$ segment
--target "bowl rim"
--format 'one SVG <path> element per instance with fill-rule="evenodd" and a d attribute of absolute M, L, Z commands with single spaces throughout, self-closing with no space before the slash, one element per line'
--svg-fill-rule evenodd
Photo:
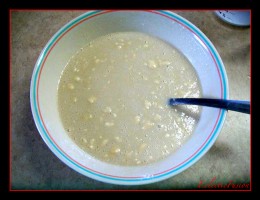
<path fill-rule="evenodd" d="M 54 154 L 67 165 L 76 171 L 84 175 L 103 182 L 124 185 L 138 185 L 151 183 L 166 179 L 180 173 L 195 163 L 211 148 L 218 136 L 225 120 L 227 110 L 219 110 L 218 118 L 215 125 L 213 128 L 211 135 L 205 143 L 197 150 L 189 161 L 184 164 L 180 164 L 180 167 L 176 167 L 150 177 L 118 177 L 98 172 L 93 169 L 85 168 L 75 161 L 67 155 L 63 153 L 61 149 L 58 148 L 54 141 L 50 138 L 46 132 L 46 128 L 42 120 L 38 100 L 38 78 L 44 65 L 45 61 L 52 49 L 65 34 L 78 25 L 87 20 L 96 16 L 113 12 L 117 12 L 121 10 L 98 10 L 94 11 L 89 11 L 75 18 L 66 24 L 55 33 L 45 46 L 39 56 L 34 68 L 31 80 L 30 91 L 30 100 L 33 117 L 35 123 L 39 133 L 44 141 Z M 129 12 L 148 12 L 162 16 L 174 21 L 180 24 L 198 37 L 207 48 L 211 55 L 211 56 L 215 63 L 219 74 L 221 86 L 221 95 L 223 99 L 227 99 L 229 94 L 228 85 L 228 81 L 224 65 L 216 49 L 209 39 L 193 24 L 184 18 L 173 12 L 161 10 L 159 11 L 144 10 L 132 11 Z"/>

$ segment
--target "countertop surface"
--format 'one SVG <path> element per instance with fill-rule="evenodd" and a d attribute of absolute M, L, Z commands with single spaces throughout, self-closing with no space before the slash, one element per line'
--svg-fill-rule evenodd
<path fill-rule="evenodd" d="M 11 190 L 35 189 L 42 190 L 68 190 L 72 189 L 77 190 L 133 190 L 164 190 L 187 189 L 196 189 L 200 186 L 214 185 L 219 184 L 223 186 L 230 183 L 236 186 L 250 183 L 250 115 L 229 111 L 220 134 L 212 148 L 196 163 L 191 167 L 179 174 L 166 180 L 159 182 L 145 185 L 133 186 L 125 186 L 103 183 L 84 176 L 73 170 L 67 166 L 55 156 L 43 141 L 34 123 L 30 106 L 30 82 L 34 66 L 41 51 L 52 36 L 64 25 L 71 20 L 85 12 L 81 11 L 11 11 L 11 133 Z M 229 93 L 230 99 L 245 100 L 250 100 L 250 27 L 238 27 L 227 24 L 216 17 L 213 11 L 178 11 L 174 12 L 187 19 L 200 29 L 211 41 L 219 53 L 225 66 L 229 83 Z"/>

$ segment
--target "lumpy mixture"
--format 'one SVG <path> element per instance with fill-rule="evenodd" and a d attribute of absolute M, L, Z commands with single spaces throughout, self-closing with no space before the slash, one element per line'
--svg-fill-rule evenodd
<path fill-rule="evenodd" d="M 97 38 L 76 53 L 69 61 L 61 75 L 58 90 L 58 103 L 60 116 L 64 127 L 69 135 L 78 146 L 89 154 L 98 159 L 112 164 L 133 166 L 152 163 L 162 159 L 178 149 L 192 133 L 199 118 L 200 111 L 197 106 L 172 107 L 167 105 L 169 97 L 200 97 L 201 93 L 200 84 L 196 74 L 193 68 L 186 58 L 173 47 L 159 39 L 142 33 L 134 32 L 119 32 Z"/>

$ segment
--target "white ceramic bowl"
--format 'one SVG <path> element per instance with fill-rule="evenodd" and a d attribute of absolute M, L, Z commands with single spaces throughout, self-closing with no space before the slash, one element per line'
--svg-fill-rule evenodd
<path fill-rule="evenodd" d="M 216 140 L 221 129 L 226 115 L 226 111 L 220 109 L 203 107 L 200 119 L 194 133 L 191 138 L 183 147 L 173 154 L 159 162 L 145 166 L 127 167 L 112 165 L 98 160 L 82 151 L 68 136 L 63 127 L 58 113 L 57 102 L 57 89 L 60 76 L 65 65 L 73 54 L 84 45 L 97 37 L 114 32 L 127 31 L 136 31 L 146 33 L 158 37 L 174 46 L 182 52 L 192 64 L 197 72 L 202 86 L 202 92 L 204 97 L 221 98 L 228 99 L 228 82 L 224 66 L 219 55 L 213 45 L 205 35 L 195 26 L 183 18 L 171 12 L 163 11 L 92 11 L 84 14 L 71 21 L 59 30 L 49 41 L 39 56 L 32 75 L 30 95 L 31 107 L 35 123 L 42 138 L 54 154 L 67 165 L 78 172 L 84 175 L 100 181 L 117 184 L 130 185 L 146 184 L 162 180 L 173 176 L 183 171 L 188 168 L 201 158 L 210 148 Z"/>

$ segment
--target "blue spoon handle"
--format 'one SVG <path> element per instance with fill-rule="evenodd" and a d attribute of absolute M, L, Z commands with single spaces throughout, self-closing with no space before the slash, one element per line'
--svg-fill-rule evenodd
<path fill-rule="evenodd" d="M 176 105 L 182 105 L 186 104 L 191 105 L 196 105 L 212 107 L 225 109 L 240 112 L 250 114 L 250 102 L 248 101 L 229 100 L 221 99 L 217 99 L 199 98 L 170 98 L 169 101 L 169 105 L 175 106 Z"/>

